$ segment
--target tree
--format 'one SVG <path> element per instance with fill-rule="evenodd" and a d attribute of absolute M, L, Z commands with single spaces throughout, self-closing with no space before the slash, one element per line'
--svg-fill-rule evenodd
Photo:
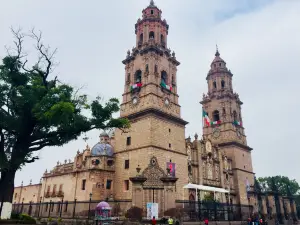
<path fill-rule="evenodd" d="M 279 192 L 280 194 L 288 196 L 289 195 L 295 195 L 300 191 L 300 187 L 298 183 L 295 179 L 291 180 L 288 177 L 284 176 L 276 176 L 272 177 L 264 177 L 258 178 L 258 181 L 260 185 L 262 192 L 271 191 Z"/>
<path fill-rule="evenodd" d="M 129 121 L 126 119 L 114 119 L 112 114 L 119 111 L 119 103 L 118 99 L 114 98 L 105 103 L 101 103 L 101 99 L 97 98 L 89 103 L 86 95 L 80 95 L 79 91 L 51 76 L 55 64 L 54 57 L 56 50 L 52 51 L 43 44 L 41 32 L 36 33 L 33 29 L 29 34 L 25 34 L 20 30 L 16 31 L 12 29 L 16 49 L 7 49 L 7 55 L 3 60 L 0 66 L 0 170 L 1 174 L 0 183 L 0 202 L 11 203 L 14 189 L 14 180 L 16 171 L 24 165 L 28 163 L 32 163 L 37 160 L 36 153 L 47 146 L 61 146 L 77 138 L 83 133 L 95 129 L 121 128 L 124 132 L 129 126 Z M 27 65 L 27 56 L 23 51 L 23 42 L 27 37 L 34 40 L 36 44 L 35 48 L 39 56 L 38 60 L 30 69 Z"/>

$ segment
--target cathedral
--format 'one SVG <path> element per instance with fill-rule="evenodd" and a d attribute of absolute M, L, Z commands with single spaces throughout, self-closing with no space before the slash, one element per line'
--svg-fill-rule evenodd
<path fill-rule="evenodd" d="M 134 205 L 144 209 L 149 201 L 158 203 L 160 212 L 175 207 L 175 200 L 195 200 L 199 198 L 196 188 L 183 188 L 190 183 L 200 186 L 213 187 L 225 190 L 226 194 L 213 192 L 213 197 L 219 201 L 246 205 L 252 201 L 247 194 L 248 190 L 253 187 L 254 181 L 251 154 L 252 148 L 248 146 L 242 119 L 242 102 L 232 86 L 233 73 L 227 68 L 226 62 L 222 59 L 218 50 L 215 53 L 206 77 L 208 92 L 203 95 L 198 109 L 203 115 L 202 132 L 202 138 L 195 134 L 194 139 L 185 137 L 185 126 L 189 123 L 181 117 L 181 109 L 177 87 L 177 69 L 180 64 L 174 52 L 168 47 L 168 34 L 169 26 L 166 20 L 162 18 L 162 11 L 151 1 L 149 6 L 142 11 L 142 18 L 135 23 L 136 46 L 130 51 L 122 62 L 125 66 L 124 81 L 124 89 L 120 112 L 120 117 L 129 119 L 131 123 L 130 132 L 123 133 L 118 129 L 109 133 L 104 132 L 100 134 L 99 143 L 91 147 L 87 146 L 83 151 L 78 151 L 73 160 L 67 160 L 60 162 L 50 171 L 46 170 L 39 184 L 23 185 L 15 188 L 13 203 L 45 202 L 72 201 L 88 201 L 90 197 L 94 200 L 129 200 Z M 209 191 L 200 193 L 200 198 L 204 198 Z"/>

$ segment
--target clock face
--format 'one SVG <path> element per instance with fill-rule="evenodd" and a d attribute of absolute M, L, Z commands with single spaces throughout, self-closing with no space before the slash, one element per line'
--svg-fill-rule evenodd
<path fill-rule="evenodd" d="M 210 141 L 207 141 L 206 144 L 206 150 L 207 152 L 211 152 L 212 150 L 212 146 Z"/>
<path fill-rule="evenodd" d="M 215 139 L 219 138 L 220 134 L 220 129 L 216 128 L 213 130 L 213 136 Z"/>
<path fill-rule="evenodd" d="M 136 105 L 138 102 L 138 98 L 137 97 L 133 97 L 132 101 L 133 105 Z"/>

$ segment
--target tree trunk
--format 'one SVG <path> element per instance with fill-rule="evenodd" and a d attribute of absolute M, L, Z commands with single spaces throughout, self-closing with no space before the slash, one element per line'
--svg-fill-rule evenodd
<path fill-rule="evenodd" d="M 11 215 L 12 208 L 12 204 L 14 188 L 14 182 L 16 171 L 14 170 L 10 170 L 6 171 L 2 171 L 1 173 L 0 184 L 0 211 L 1 219 L 10 219 Z"/>

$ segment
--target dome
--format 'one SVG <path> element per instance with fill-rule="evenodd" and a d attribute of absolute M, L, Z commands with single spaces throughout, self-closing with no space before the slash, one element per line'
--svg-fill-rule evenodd
<path fill-rule="evenodd" d="M 109 136 L 105 131 L 101 133 L 100 136 L 101 137 L 109 137 Z"/>
<path fill-rule="evenodd" d="M 91 156 L 113 156 L 114 153 L 113 148 L 110 144 L 101 143 L 98 143 L 92 148 L 91 152 Z"/>
<path fill-rule="evenodd" d="M 102 210 L 104 208 L 110 208 L 110 205 L 106 202 L 103 201 L 101 202 L 96 206 L 96 210 Z"/>

